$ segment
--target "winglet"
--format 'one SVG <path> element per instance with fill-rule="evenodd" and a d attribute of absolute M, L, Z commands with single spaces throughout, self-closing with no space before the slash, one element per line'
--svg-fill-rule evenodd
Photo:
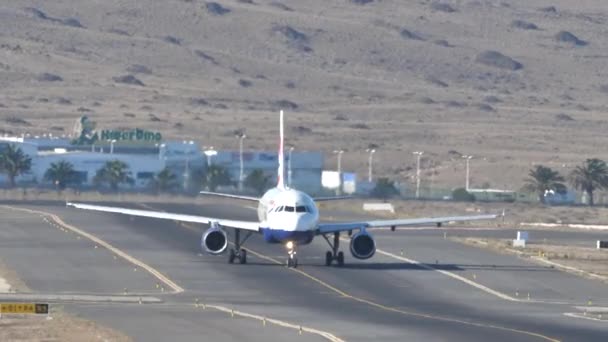
<path fill-rule="evenodd" d="M 278 175 L 277 173 L 278 179 L 277 188 L 281 189 L 285 189 L 284 168 L 284 114 L 282 109 L 280 112 L 280 136 L 278 156 Z"/>

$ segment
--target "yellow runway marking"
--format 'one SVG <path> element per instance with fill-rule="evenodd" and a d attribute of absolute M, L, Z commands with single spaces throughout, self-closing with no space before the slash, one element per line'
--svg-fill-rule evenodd
<path fill-rule="evenodd" d="M 297 325 L 283 321 L 263 316 L 248 313 L 232 309 L 223 306 L 208 304 L 198 303 L 195 305 L 214 309 L 234 315 L 258 320 L 264 323 L 264 324 L 269 323 L 288 328 L 295 329 L 321 336 L 332 342 L 345 342 L 345 341 L 334 335 L 328 332 L 301 325 Z M 176 221 L 174 221 L 177 225 L 200 234 L 200 229 L 189 224 Z M 151 210 L 158 210 L 158 209 L 146 204 L 138 203 L 139 206 Z M 261 254 L 248 249 L 254 255 L 261 257 Z M 231 241 L 230 244 L 234 245 Z"/>
<path fill-rule="evenodd" d="M 89 233 L 79 229 L 66 223 L 58 216 L 54 214 L 42 211 L 6 206 L 1 206 L 7 209 L 31 213 L 32 214 L 37 214 L 44 218 L 49 218 L 61 226 L 92 241 L 97 244 L 102 246 L 129 262 L 144 269 L 166 285 L 173 289 L 174 293 L 179 293 L 184 292 L 184 289 L 157 270 L 141 261 L 131 256 L 101 239 Z"/>
<path fill-rule="evenodd" d="M 297 273 L 309 279 L 343 297 L 357 302 L 362 303 L 381 310 L 397 313 L 408 316 L 447 322 L 477 327 L 505 331 L 535 337 L 546 341 L 555 342 L 560 342 L 560 340 L 538 333 L 490 324 L 478 323 L 434 315 L 408 311 L 383 305 L 366 299 L 354 296 L 331 285 L 316 277 L 297 268 L 286 268 L 286 269 Z M 280 261 L 250 249 L 251 248 L 245 248 L 252 254 L 260 258 L 276 264 L 283 265 Z M 183 227 L 196 232 L 200 232 L 200 230 L 188 224 L 183 223 L 179 224 Z"/>
<path fill-rule="evenodd" d="M 0 206 L 1 207 L 9 210 L 20 211 L 38 215 L 48 224 L 59 227 L 63 227 L 77 234 L 81 235 L 111 251 L 126 260 L 146 270 L 162 282 L 173 289 L 175 293 L 180 293 L 185 291 L 172 281 L 153 268 L 104 241 L 87 232 L 66 223 L 58 216 L 52 213 L 24 208 L 20 208 L 9 206 Z M 346 342 L 335 335 L 328 332 L 301 325 L 298 325 L 272 318 L 253 314 L 228 308 L 224 306 L 210 304 L 198 303 L 204 308 L 209 308 L 228 313 L 234 316 L 238 316 L 258 320 L 264 324 L 268 323 L 287 328 L 318 335 L 332 342 Z M 195 229 L 191 227 L 185 227 L 194 231 Z M 58 225 L 52 224 L 57 221 Z"/>

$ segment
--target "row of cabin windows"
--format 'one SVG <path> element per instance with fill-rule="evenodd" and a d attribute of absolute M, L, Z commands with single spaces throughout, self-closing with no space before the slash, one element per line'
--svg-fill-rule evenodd
<path fill-rule="evenodd" d="M 297 207 L 289 206 L 280 206 L 276 208 L 275 207 L 274 212 L 291 212 L 305 213 L 307 212 L 311 214 L 312 210 L 306 206 L 295 206 Z"/>

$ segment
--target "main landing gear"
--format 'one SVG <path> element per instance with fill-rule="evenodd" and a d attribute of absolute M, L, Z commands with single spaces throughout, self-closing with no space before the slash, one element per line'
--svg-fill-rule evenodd
<path fill-rule="evenodd" d="M 286 263 L 288 268 L 292 267 L 296 269 L 298 265 L 298 261 L 296 255 L 296 244 L 291 241 L 287 242 L 286 247 L 288 251 L 288 256 L 287 261 Z"/>
<path fill-rule="evenodd" d="M 334 260 L 335 262 L 336 260 L 337 266 L 344 266 L 344 253 L 341 251 L 338 252 L 339 248 L 340 236 L 340 232 L 335 232 L 333 238 L 333 244 L 330 240 L 326 235 L 322 235 L 329 245 L 332 250 L 326 252 L 325 261 L 325 266 L 330 266 Z"/>
<path fill-rule="evenodd" d="M 240 264 L 246 264 L 247 260 L 247 251 L 241 247 L 253 233 L 249 232 L 241 241 L 240 234 L 240 229 L 235 229 L 234 248 L 229 249 L 229 254 L 228 263 L 233 264 L 237 259 Z"/>

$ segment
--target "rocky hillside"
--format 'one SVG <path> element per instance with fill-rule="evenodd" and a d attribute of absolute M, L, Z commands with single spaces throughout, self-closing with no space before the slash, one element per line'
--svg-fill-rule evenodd
<path fill-rule="evenodd" d="M 344 156 L 344 167 L 365 174 L 366 147 L 376 147 L 377 173 L 405 181 L 411 180 L 415 150 L 425 150 L 423 186 L 456 186 L 464 181 L 462 154 L 473 154 L 471 185 L 518 188 L 531 163 L 543 163 L 566 171 L 587 156 L 608 157 L 603 147 L 608 144 L 606 115 L 608 87 L 608 7 L 603 0 L 529 0 L 525 1 L 453 0 L 430 1 L 376 0 L 299 1 L 275 0 L 140 0 L 136 1 L 3 0 L 0 7 L 0 131 L 8 134 L 37 133 L 70 134 L 74 119 L 87 113 L 103 127 L 140 127 L 163 131 L 167 137 L 192 139 L 220 148 L 236 148 L 235 130 L 247 130 L 246 148 L 275 148 L 277 125 L 275 112 L 280 108 L 288 110 L 289 141 L 301 150 L 349 150 Z M 336 163 L 328 153 L 327 167 Z"/>

